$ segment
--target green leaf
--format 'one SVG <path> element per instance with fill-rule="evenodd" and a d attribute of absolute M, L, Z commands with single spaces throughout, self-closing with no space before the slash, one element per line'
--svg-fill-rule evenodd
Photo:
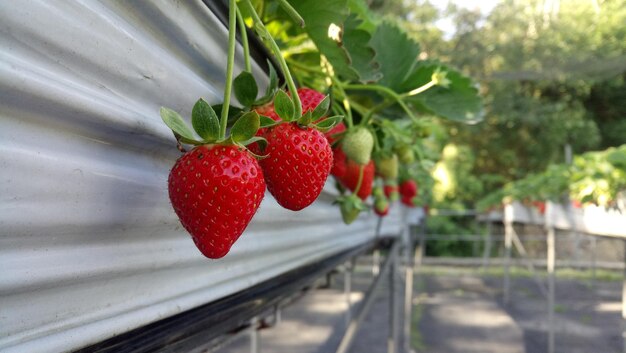
<path fill-rule="evenodd" d="M 280 90 L 276 95 L 274 99 L 274 105 L 275 111 L 280 118 L 285 121 L 293 121 L 295 113 L 295 108 L 294 104 L 292 100 L 284 91 Z"/>
<path fill-rule="evenodd" d="M 378 82 L 398 92 L 398 86 L 403 82 L 414 66 L 421 51 L 419 44 L 410 39 L 405 32 L 396 26 L 388 22 L 384 22 L 379 24 L 370 42 L 376 53 L 376 59 L 380 66 L 380 71 L 384 77 Z"/>
<path fill-rule="evenodd" d="M 319 120 L 321 118 L 327 114 L 330 104 L 330 97 L 327 95 L 315 108 L 312 113 L 312 120 L 315 121 Z"/>
<path fill-rule="evenodd" d="M 291 0 L 291 4 L 304 18 L 306 25 L 304 29 L 315 44 L 321 54 L 325 56 L 332 65 L 335 73 L 345 79 L 360 81 L 368 81 L 376 77 L 369 72 L 377 66 L 370 65 L 376 53 L 369 49 L 369 33 L 361 29 L 356 28 L 358 22 L 349 22 L 347 27 L 346 23 L 349 13 L 349 9 L 347 5 L 347 0 Z M 354 54 L 349 50 L 355 50 Z"/>
<path fill-rule="evenodd" d="M 186 124 L 183 119 L 179 114 L 174 111 L 170 109 L 165 107 L 161 107 L 160 112 L 161 117 L 165 124 L 174 132 L 180 136 L 186 138 L 190 140 L 196 140 L 193 132 Z"/>
<path fill-rule="evenodd" d="M 322 132 L 324 132 L 328 131 L 342 121 L 344 117 L 342 116 L 333 116 L 320 121 L 319 122 L 315 124 L 315 127 Z"/>
<path fill-rule="evenodd" d="M 355 15 L 350 15 L 344 23 L 344 28 L 343 43 L 345 48 L 348 52 L 351 59 L 351 66 L 359 73 L 359 81 L 366 83 L 378 82 L 383 76 L 380 70 L 380 65 L 377 59 L 375 50 L 370 45 L 372 37 L 370 33 L 360 28 L 362 21 L 358 19 Z M 397 57 L 405 54 L 403 53 Z"/>
<path fill-rule="evenodd" d="M 276 121 L 266 116 L 260 115 L 260 126 L 261 128 L 265 128 L 269 127 L 274 126 L 280 123 L 280 121 Z"/>
<path fill-rule="evenodd" d="M 256 112 L 252 111 L 245 114 L 238 119 L 233 126 L 230 131 L 230 136 L 233 141 L 239 143 L 243 141 L 246 141 L 254 137 L 260 126 L 260 120 L 259 116 Z"/>
<path fill-rule="evenodd" d="M 200 98 L 193 107 L 192 112 L 192 125 L 197 134 L 204 139 L 208 141 L 213 141 L 219 138 L 220 129 L 219 120 L 215 112 L 209 104 L 204 99 Z"/>
<path fill-rule="evenodd" d="M 423 112 L 430 113 L 451 120 L 468 123 L 475 123 L 482 120 L 483 114 L 482 101 L 477 90 L 471 80 L 458 72 L 449 68 L 445 67 L 438 63 L 420 62 L 417 67 L 405 81 L 401 85 L 400 92 L 407 92 L 415 88 L 422 86 L 430 81 L 434 72 L 438 69 L 446 71 L 446 77 L 449 82 L 448 88 L 435 86 L 418 95 L 407 97 L 406 100 L 415 108 Z"/>
<path fill-rule="evenodd" d="M 246 71 L 242 71 L 233 81 L 234 92 L 237 99 L 242 105 L 246 107 L 250 107 L 255 101 L 258 94 L 258 87 L 254 78 L 251 73 Z"/>

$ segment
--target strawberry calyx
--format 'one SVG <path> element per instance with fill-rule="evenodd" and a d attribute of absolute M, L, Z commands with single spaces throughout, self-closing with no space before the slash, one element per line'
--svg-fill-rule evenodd
<path fill-rule="evenodd" d="M 192 110 L 191 123 L 193 130 L 187 125 L 182 117 L 177 112 L 165 107 L 161 108 L 160 113 L 163 121 L 173 132 L 176 138 L 180 150 L 184 152 L 181 144 L 197 145 L 235 145 L 248 150 L 255 158 L 260 159 L 265 157 L 252 152 L 246 147 L 253 143 L 266 144 L 267 142 L 265 138 L 261 136 L 255 136 L 260 127 L 264 127 L 261 123 L 261 118 L 256 111 L 247 112 L 240 116 L 231 128 L 228 136 L 220 138 L 220 124 L 216 112 L 204 99 L 200 98 L 195 104 Z M 264 118 L 263 123 L 268 123 Z"/>
<path fill-rule="evenodd" d="M 354 194 L 351 194 L 346 196 L 341 196 L 336 199 L 334 203 L 339 204 L 343 222 L 347 225 L 353 223 L 361 212 L 367 208 L 363 201 L 359 197 Z"/>

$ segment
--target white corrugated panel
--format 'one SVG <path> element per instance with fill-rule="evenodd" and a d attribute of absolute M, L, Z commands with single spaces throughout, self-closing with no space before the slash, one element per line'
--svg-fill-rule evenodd
<path fill-rule="evenodd" d="M 188 116 L 194 102 L 201 96 L 214 103 L 220 100 L 223 88 L 227 31 L 199 0 L 191 1 L 114 1 L 102 3 L 91 1 L 0 1 L 0 349 L 4 352 L 49 352 L 75 349 L 231 294 L 294 268 L 367 241 L 374 236 L 375 217 L 365 216 L 349 227 L 342 224 L 328 188 L 317 203 L 298 214 L 280 208 L 268 194 L 251 225 L 227 257 L 215 262 L 201 256 L 173 213 L 166 194 L 167 173 L 178 156 L 171 133 L 162 123 L 157 110 L 166 105 Z M 385 224 L 385 233 L 399 233 L 400 217 L 397 209 Z M 259 79 L 266 80 L 257 65 L 253 68 Z M 242 69 L 241 59 L 235 72 Z"/>

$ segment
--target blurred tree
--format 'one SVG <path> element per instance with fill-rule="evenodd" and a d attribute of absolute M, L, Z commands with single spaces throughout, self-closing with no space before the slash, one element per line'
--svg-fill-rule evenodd
<path fill-rule="evenodd" d="M 570 144 L 575 153 L 624 144 L 626 139 L 626 1 L 622 0 L 591 1 L 587 0 L 509 0 L 501 2 L 487 17 L 478 11 L 449 5 L 445 11 L 440 11 L 428 1 L 393 1 L 371 1 L 370 6 L 384 14 L 394 17 L 422 44 L 423 56 L 437 56 L 474 77 L 479 78 L 486 105 L 485 119 L 482 123 L 469 127 L 449 122 L 439 122 L 448 132 L 447 137 L 473 164 L 472 168 L 463 167 L 453 173 L 469 173 L 472 177 L 455 176 L 452 180 L 469 185 L 454 187 L 459 192 L 467 192 L 461 198 L 476 196 L 476 190 L 489 192 L 501 187 L 504 183 L 544 169 L 550 164 L 564 161 L 564 144 Z M 456 29 L 449 39 L 435 26 L 435 22 L 446 16 L 452 19 Z M 483 186 L 476 186 L 476 178 Z"/>

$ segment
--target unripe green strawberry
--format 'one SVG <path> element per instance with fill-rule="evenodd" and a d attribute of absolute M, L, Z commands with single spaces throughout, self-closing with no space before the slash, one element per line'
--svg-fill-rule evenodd
<path fill-rule="evenodd" d="M 363 127 L 355 127 L 357 128 L 350 129 L 343 138 L 341 142 L 342 149 L 348 158 L 358 164 L 363 165 L 368 164 L 371 159 L 371 154 L 374 144 L 374 137 L 368 129 Z"/>
<path fill-rule="evenodd" d="M 386 216 L 389 212 L 389 203 L 387 199 L 384 196 L 380 197 L 376 197 L 374 204 L 374 210 L 376 214 L 382 217 Z"/>
<path fill-rule="evenodd" d="M 398 148 L 397 148 L 396 152 L 398 156 L 400 161 L 404 164 L 409 164 L 413 163 L 415 159 L 413 151 L 410 146 L 406 145 L 403 145 Z"/>
<path fill-rule="evenodd" d="M 385 179 L 396 179 L 398 175 L 398 158 L 396 154 L 392 154 L 392 156 L 387 158 L 378 158 L 376 165 L 376 169 L 377 173 Z"/>
<path fill-rule="evenodd" d="M 365 206 L 359 197 L 353 194 L 349 194 L 351 195 L 339 197 L 336 202 L 339 203 L 341 212 L 342 218 L 345 224 L 351 224 L 357 218 L 361 211 L 365 209 Z"/>

